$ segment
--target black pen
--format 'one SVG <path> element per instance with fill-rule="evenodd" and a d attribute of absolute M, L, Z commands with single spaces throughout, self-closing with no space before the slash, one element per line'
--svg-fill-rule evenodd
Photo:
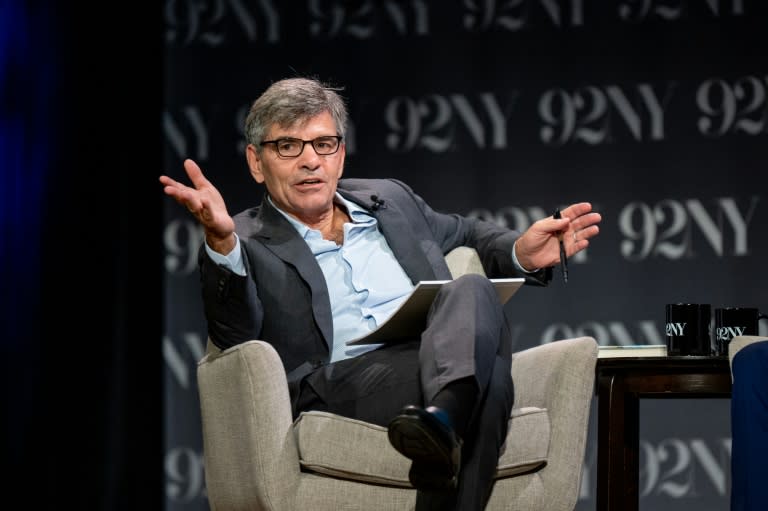
<path fill-rule="evenodd" d="M 568 283 L 568 272 L 566 252 L 565 250 L 562 230 L 558 234 L 559 246 L 560 262 L 563 274 L 564 283 Z M 553 215 L 553 219 L 561 219 L 561 214 L 559 208 L 556 209 Z"/>

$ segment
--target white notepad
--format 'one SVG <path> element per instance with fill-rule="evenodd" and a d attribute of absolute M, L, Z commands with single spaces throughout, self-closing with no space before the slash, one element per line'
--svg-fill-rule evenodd
<path fill-rule="evenodd" d="M 357 345 L 397 341 L 401 339 L 411 339 L 418 338 L 426 327 L 426 320 L 429 309 L 439 289 L 451 280 L 438 280 L 436 281 L 420 281 L 395 312 L 375 330 L 362 337 L 348 341 L 346 345 Z M 501 305 L 505 304 L 524 282 L 525 278 L 502 278 L 500 279 L 490 279 L 496 289 Z"/>

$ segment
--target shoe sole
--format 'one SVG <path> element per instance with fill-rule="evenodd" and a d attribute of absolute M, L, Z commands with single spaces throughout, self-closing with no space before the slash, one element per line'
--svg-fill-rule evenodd
<path fill-rule="evenodd" d="M 423 422 L 417 417 L 398 417 L 393 420 L 388 429 L 389 441 L 396 450 L 409 459 L 428 465 L 454 467 L 450 454 L 441 443 L 434 438 L 432 432 L 424 427 Z"/>

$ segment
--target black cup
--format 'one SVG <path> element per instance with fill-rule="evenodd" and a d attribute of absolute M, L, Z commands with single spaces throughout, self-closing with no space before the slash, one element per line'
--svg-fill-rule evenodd
<path fill-rule="evenodd" d="M 759 319 L 768 319 L 768 316 L 760 312 L 758 308 L 740 307 L 715 308 L 714 349 L 714 354 L 718 356 L 728 356 L 728 344 L 734 336 L 747 335 L 759 335 Z"/>
<path fill-rule="evenodd" d="M 711 304 L 682 303 L 666 304 L 666 323 L 665 328 L 666 334 L 667 354 L 671 356 L 684 355 L 708 356 L 712 353 L 711 337 L 709 329 L 711 318 Z"/>

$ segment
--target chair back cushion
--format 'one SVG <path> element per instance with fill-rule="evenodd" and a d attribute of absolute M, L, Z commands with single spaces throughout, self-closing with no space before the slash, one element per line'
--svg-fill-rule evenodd
<path fill-rule="evenodd" d="M 445 256 L 446 262 L 454 279 L 466 274 L 475 274 L 486 275 L 477 252 L 473 247 L 461 246 L 454 249 Z"/>

